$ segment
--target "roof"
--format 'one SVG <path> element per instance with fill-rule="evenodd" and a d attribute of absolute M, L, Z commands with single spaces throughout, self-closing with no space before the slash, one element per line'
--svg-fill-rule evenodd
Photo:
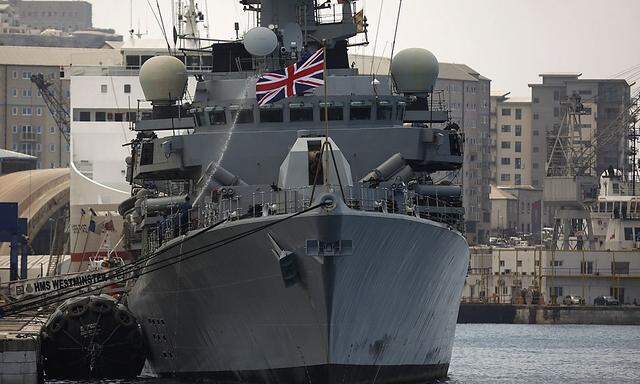
<path fill-rule="evenodd" d="M 490 80 L 478 74 L 475 70 L 464 64 L 439 62 L 439 79 L 469 81 Z M 370 73 L 372 69 L 372 60 L 373 62 L 373 73 L 380 75 L 385 75 L 389 74 L 389 69 L 391 61 L 389 57 L 382 57 L 366 55 L 349 54 L 349 63 L 355 63 L 355 67 L 359 69 L 361 73 Z"/>
<path fill-rule="evenodd" d="M 106 49 L 113 49 L 120 50 L 124 43 L 123 41 L 105 41 L 104 46 L 101 48 Z"/>
<path fill-rule="evenodd" d="M 537 188 L 531 185 L 515 185 L 511 186 L 499 186 L 498 189 L 505 190 L 521 190 L 538 191 L 542 191 L 542 189 Z"/>
<path fill-rule="evenodd" d="M 518 200 L 515 196 L 510 193 L 503 190 L 494 185 L 491 185 L 490 200 Z"/>
<path fill-rule="evenodd" d="M 12 159 L 31 160 L 35 160 L 38 158 L 37 157 L 21 153 L 8 150 L 4 149 L 0 149 L 0 161 L 4 159 Z"/>
<path fill-rule="evenodd" d="M 157 51 L 159 50 L 164 51 L 168 51 L 167 43 L 164 39 L 146 38 L 131 38 L 124 40 L 121 46 L 121 50 L 148 50 Z"/>
<path fill-rule="evenodd" d="M 122 65 L 122 56 L 119 51 L 112 49 L 78 48 L 44 47 L 26 46 L 0 46 L 0 65 L 20 65 L 43 66 L 69 66 L 74 65 L 89 66 L 93 65 L 108 66 L 118 66 Z"/>

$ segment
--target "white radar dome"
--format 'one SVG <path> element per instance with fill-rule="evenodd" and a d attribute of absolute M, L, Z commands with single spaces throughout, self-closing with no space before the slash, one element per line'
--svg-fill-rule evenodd
<path fill-rule="evenodd" d="M 265 27 L 257 27 L 250 30 L 245 34 L 243 43 L 246 50 L 251 54 L 255 56 L 266 56 L 273 52 L 277 47 L 278 43 L 276 35 L 273 31 Z"/>
<path fill-rule="evenodd" d="M 437 59 L 430 51 L 420 48 L 411 48 L 400 51 L 393 59 L 391 66 L 391 74 L 394 81 L 399 92 L 410 94 L 422 94 L 432 92 L 439 73 L 439 64 Z"/>
<path fill-rule="evenodd" d="M 183 62 L 172 56 L 157 56 L 149 59 L 141 66 L 139 73 L 139 78 L 146 100 L 150 101 L 154 104 L 171 104 L 175 101 L 181 99 L 187 86 L 187 71 Z"/>

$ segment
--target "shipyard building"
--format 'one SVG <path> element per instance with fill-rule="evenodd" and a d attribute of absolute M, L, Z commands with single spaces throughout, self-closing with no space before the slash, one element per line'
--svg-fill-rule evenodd
<path fill-rule="evenodd" d="M 470 243 L 486 243 L 490 235 L 491 227 L 491 203 L 490 199 L 491 169 L 491 152 L 490 125 L 491 107 L 490 80 L 465 64 L 447 63 L 441 62 L 431 104 L 431 109 L 449 111 L 450 121 L 461 127 L 465 135 L 464 165 L 462 170 L 454 174 L 443 174 L 440 181 L 450 181 L 463 186 L 463 205 L 465 209 L 465 235 Z M 370 73 L 372 69 L 376 75 L 389 75 L 389 58 L 354 55 L 350 55 L 351 65 L 360 69 L 361 73 Z"/>
<path fill-rule="evenodd" d="M 68 70 L 74 66 L 103 65 L 119 65 L 122 59 L 119 51 L 111 49 L 98 49 L 0 46 L 0 147 L 6 149 L 37 157 L 37 168 L 68 167 L 70 148 L 60 131 L 52 115 L 35 84 L 31 82 L 31 75 L 41 73 L 51 85 L 52 92 L 69 111 L 69 97 L 70 99 Z"/>

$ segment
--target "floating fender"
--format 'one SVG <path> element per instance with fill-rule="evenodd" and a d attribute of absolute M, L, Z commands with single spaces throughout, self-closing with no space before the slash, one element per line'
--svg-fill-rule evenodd
<path fill-rule="evenodd" d="M 74 380 L 95 379 L 123 379 L 134 378 L 141 373 L 146 357 L 146 350 L 140 326 L 135 317 L 124 305 L 107 295 L 71 298 L 57 308 L 44 325 L 40 333 L 44 375 L 48 379 Z"/>

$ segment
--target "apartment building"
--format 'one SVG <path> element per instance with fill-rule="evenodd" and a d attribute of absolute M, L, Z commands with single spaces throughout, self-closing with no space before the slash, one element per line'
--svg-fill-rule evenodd
<path fill-rule="evenodd" d="M 450 121 L 459 125 L 465 134 L 465 158 L 463 170 L 455 174 L 448 174 L 441 177 L 463 186 L 463 205 L 465 209 L 465 234 L 470 244 L 487 242 L 491 229 L 491 204 L 490 200 L 491 162 L 490 115 L 491 111 L 490 80 L 465 64 L 445 63 L 439 62 L 439 75 L 434 88 L 433 102 L 434 108 L 441 108 L 449 111 Z M 354 67 L 358 68 L 361 73 L 370 73 L 372 67 L 375 74 L 389 75 L 389 58 L 355 55 L 350 55 L 349 59 Z"/>
<path fill-rule="evenodd" d="M 542 84 L 530 84 L 532 100 L 531 108 L 532 118 L 532 150 L 534 154 L 542 153 L 545 163 L 550 153 L 554 138 L 561 126 L 566 111 L 562 104 L 570 96 L 575 94 L 580 96 L 585 109 L 586 114 L 580 116 L 579 128 L 584 142 L 590 142 L 594 135 L 600 135 L 611 129 L 614 121 L 623 112 L 630 102 L 630 85 L 623 79 L 583 79 L 580 74 L 541 74 Z M 598 147 L 596 153 L 595 168 L 598 175 L 610 166 L 617 168 L 622 168 L 625 162 L 626 139 L 623 134 L 620 137 Z M 541 166 L 536 169 L 532 169 L 532 185 L 538 187 L 542 185 L 545 174 L 545 166 Z"/>
<path fill-rule="evenodd" d="M 492 184 L 499 186 L 512 186 L 529 185 L 533 186 L 533 173 L 544 168 L 545 163 L 543 155 L 538 148 L 534 153 L 533 148 L 534 135 L 539 136 L 540 132 L 532 129 L 532 117 L 531 100 L 527 98 L 513 98 L 506 94 L 492 95 L 491 100 L 492 110 L 491 114 L 492 156 Z M 540 189 L 542 185 L 534 185 Z"/>
<path fill-rule="evenodd" d="M 14 0 L 8 1 L 11 4 L 21 23 L 27 26 L 38 29 L 55 29 L 63 31 L 74 31 L 90 29 L 92 26 L 92 5 L 87 1 L 48 1 L 40 0 L 36 1 Z"/>
<path fill-rule="evenodd" d="M 120 52 L 110 49 L 59 48 L 45 47 L 32 47 L 0 46 L 0 144 L 2 148 L 38 157 L 37 168 L 68 167 L 70 147 L 59 130 L 37 87 L 31 81 L 31 75 L 42 73 L 47 81 L 51 83 L 51 90 L 69 111 L 69 101 L 70 97 L 68 71 L 74 65 L 119 65 L 123 62 Z"/>

